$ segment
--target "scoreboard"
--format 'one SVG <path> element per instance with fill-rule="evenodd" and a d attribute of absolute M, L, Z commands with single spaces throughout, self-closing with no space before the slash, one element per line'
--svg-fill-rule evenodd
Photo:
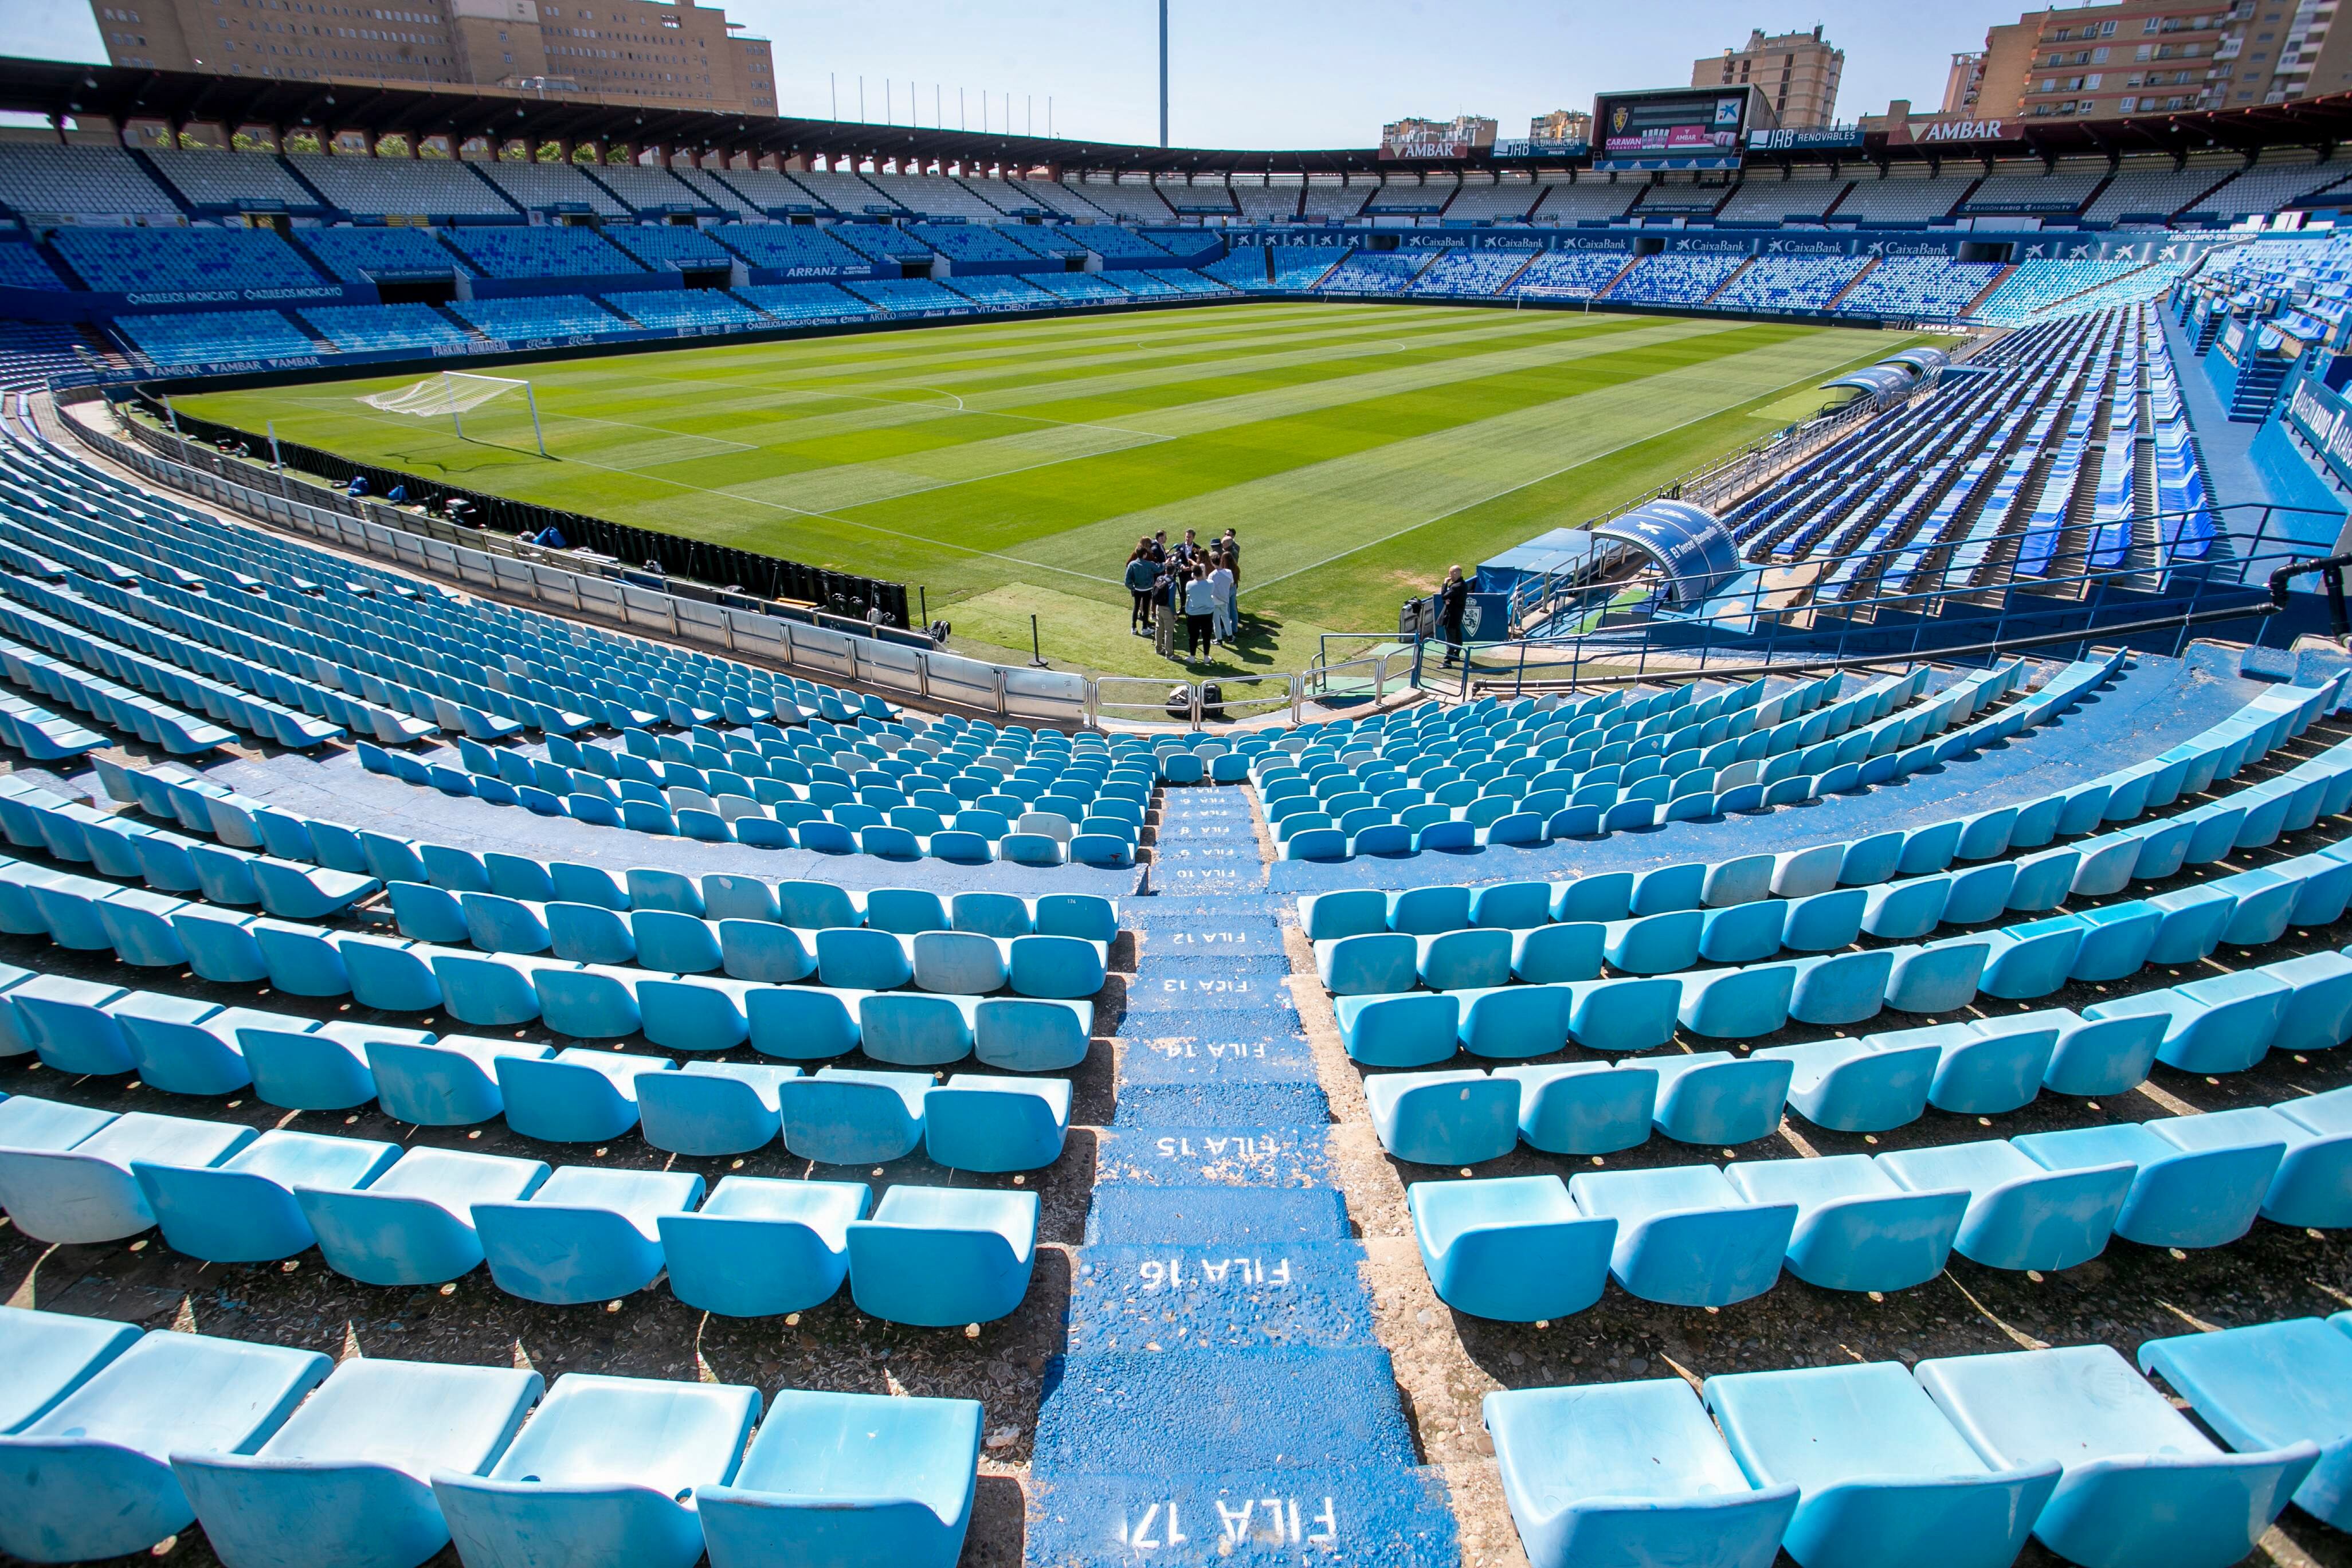
<path fill-rule="evenodd" d="M 1736 163 L 1749 121 L 1750 88 L 1734 87 L 1602 94 L 1594 100 L 1592 151 L 1597 161 L 1626 166 L 1662 166 L 1665 159 L 1681 167 L 1714 167 L 1717 162 Z"/>

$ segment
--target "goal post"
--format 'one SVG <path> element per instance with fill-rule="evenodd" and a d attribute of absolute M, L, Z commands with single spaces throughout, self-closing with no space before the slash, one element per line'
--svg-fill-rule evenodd
<path fill-rule="evenodd" d="M 356 399 L 383 413 L 432 418 L 446 413 L 459 439 L 466 439 L 462 416 L 517 389 L 522 393 L 528 406 L 539 456 L 548 457 L 531 382 L 526 379 L 499 377 L 472 373 L 446 371 L 394 391 L 362 395 Z"/>

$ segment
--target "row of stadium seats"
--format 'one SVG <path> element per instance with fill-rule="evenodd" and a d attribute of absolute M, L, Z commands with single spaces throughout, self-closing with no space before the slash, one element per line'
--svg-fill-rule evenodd
<path fill-rule="evenodd" d="M 185 213 L 265 205 L 273 210 L 343 212 L 357 216 L 505 217 L 589 212 L 606 219 L 697 211 L 761 218 L 791 211 L 857 218 L 891 215 L 998 226 L 1025 214 L 1168 225 L 1179 216 L 1157 188 L 1140 181 L 1041 182 L 920 174 L 667 169 L 641 166 L 145 151 L 18 143 L 0 150 L 0 208 L 34 218 L 126 216 L 183 223 Z M 1353 219 L 1370 208 L 1468 220 L 1570 223 L 1622 216 L 1628 210 L 1709 212 L 1727 223 L 1849 221 L 1923 224 L 1956 214 L 2024 212 L 2103 223 L 2228 222 L 2321 195 L 2352 176 L 2352 163 L 2342 162 L 2126 169 L 2110 177 L 2102 170 L 1873 179 L 1755 177 L 1726 186 L 1606 179 L 1424 184 L 1413 176 L 1292 185 L 1171 186 L 1186 213 L 1230 213 L 1259 221 Z"/>
<path fill-rule="evenodd" d="M 637 331 L 751 331 L 783 324 L 843 321 L 896 314 L 968 313 L 976 310 L 1050 309 L 1067 303 L 1117 303 L 1139 299 L 1225 295 L 1228 288 L 1189 269 L 1138 269 L 1106 274 L 1066 273 L 957 277 L 940 284 L 929 279 L 872 279 L 718 289 L 621 290 L 594 297 L 574 294 L 453 300 L 442 308 L 417 304 L 304 307 L 295 312 L 310 334 L 278 310 L 203 311 L 116 317 L 111 325 L 140 353 L 155 364 L 180 366 L 288 356 L 460 347 L 478 341 L 618 334 Z"/>
<path fill-rule="evenodd" d="M 224 1561 L 420 1563 L 456 1540 L 467 1562 L 618 1561 L 685 1568 L 707 1554 L 715 1568 L 740 1568 L 799 1554 L 813 1537 L 846 1559 L 948 1568 L 961 1552 L 975 1490 L 983 1406 L 974 1401 L 780 1390 L 768 1403 L 751 1386 L 567 1373 L 547 1387 L 536 1371 L 370 1357 L 344 1362 L 307 1351 L 15 1308 L 0 1308 L 0 1365 L 19 1394 L 0 1414 L 0 1548 L 29 1561 L 62 1562 L 142 1552 L 200 1522 Z M 731 1178 L 701 1211 L 716 1227 L 761 1197 Z M 879 1214 L 862 1235 L 887 1245 Z M 801 1227 L 820 1248 L 825 1234 Z"/>
<path fill-rule="evenodd" d="M 688 1304 L 733 1316 L 779 1316 L 822 1304 L 847 1279 L 859 1310 L 884 1321 L 941 1328 L 1001 1319 L 1020 1306 L 1034 1268 L 1038 1194 L 896 1184 L 866 1219 L 864 1185 L 727 1178 L 705 1198 L 705 1178 L 683 1172 L 632 1171 L 378 1142 L 145 1113 L 119 1117 L 22 1095 L 0 1100 L 0 1207 L 29 1237 L 68 1245 L 125 1239 L 158 1226 L 176 1251 L 219 1264 L 276 1261 L 317 1247 L 335 1273 L 379 1288 L 445 1284 L 487 1263 L 492 1282 L 510 1295 L 548 1305 L 577 1307 L 646 1290 L 667 1268 Z M 1011 1145 L 998 1118 L 1020 1101 L 1037 1105 L 1051 1127 L 1056 1110 L 1024 1083 L 963 1076 L 940 1089 L 926 1075 L 734 1068 L 734 1075 L 672 1072 L 667 1059 L 578 1049 L 544 1060 L 520 1050 L 498 1056 L 512 1124 L 532 1104 L 565 1141 L 581 1142 L 580 1115 L 547 1075 L 566 1073 L 632 1097 L 658 1081 L 763 1084 L 801 1152 L 824 1161 L 857 1138 L 840 1097 L 863 1093 L 893 1100 L 900 1121 L 930 1109 L 953 1155 L 959 1125 L 971 1124 L 980 1159 Z M 838 1256 L 808 1258 L 813 1221 L 839 1237 Z M 469 1061 L 496 1043 L 461 1041 L 439 1054 Z"/>
<path fill-rule="evenodd" d="M 1819 601 L 2123 566 L 2137 550 L 2155 566 L 2199 559 L 2210 547 L 2215 528 L 2166 342 L 2147 306 L 2135 304 L 2027 329 L 1977 360 L 1994 374 L 1943 382 L 1790 470 L 1763 493 L 1726 511 L 1725 522 L 1751 561 L 1833 560 L 1833 568 L 1809 591 Z M 2156 494 L 2139 495 L 2131 456 L 2139 430 L 2142 374 L 2149 384 L 2159 454 Z M 2074 510 L 2078 492 L 2090 498 L 2087 514 Z"/>
<path fill-rule="evenodd" d="M 2155 1339 L 2138 1347 L 2139 1365 L 2181 1393 L 2201 1427 L 2107 1344 L 1825 1365 L 1709 1376 L 1696 1389 L 1680 1378 L 1502 1390 L 1485 1396 L 1484 1410 L 1508 1506 L 1534 1568 L 1589 1563 L 1596 1542 L 1622 1562 L 1769 1563 L 1779 1550 L 1811 1568 L 1874 1560 L 2007 1564 L 2033 1539 L 2069 1563 L 2212 1568 L 2243 1559 L 2292 1500 L 2328 1525 L 2346 1527 L 2339 1435 L 2348 1410 L 2339 1380 L 2352 1371 L 2352 1313 Z"/>

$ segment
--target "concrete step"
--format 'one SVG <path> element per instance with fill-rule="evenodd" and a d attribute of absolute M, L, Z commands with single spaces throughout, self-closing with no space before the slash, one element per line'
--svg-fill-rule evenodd
<path fill-rule="evenodd" d="M 1211 1349 L 1358 1348 L 1376 1346 L 1370 1300 L 1363 1283 L 1364 1248 L 1349 1242 L 1264 1246 L 1233 1244 L 1086 1247 L 1076 1255 L 1074 1289 L 1068 1310 L 1068 1348 L 1071 1353 L 1129 1351 L 1160 1353 Z"/>
<path fill-rule="evenodd" d="M 1286 1568 L 1307 1562 L 1323 1568 L 1455 1568 L 1460 1554 L 1444 1479 L 1433 1469 L 1399 1467 L 1178 1473 L 1160 1466 L 1123 1474 L 1031 1474 L 1026 1560 L 1038 1565 L 1087 1564 L 1136 1568 L 1199 1564 L 1224 1568 Z"/>
<path fill-rule="evenodd" d="M 1271 953 L 1247 958 L 1206 957 L 1159 959 L 1143 963 L 1127 987 L 1127 1012 L 1173 1011 L 1192 1013 L 1204 1008 L 1239 1012 L 1279 1011 L 1289 1016 L 1293 1009 L 1286 983 L 1291 970 L 1286 957 Z"/>
<path fill-rule="evenodd" d="M 1113 1125 L 1150 1132 L 1164 1127 L 1194 1125 L 1222 1119 L 1244 1126 L 1311 1125 L 1329 1121 L 1329 1105 L 1311 1070 L 1277 1079 L 1241 1081 L 1236 1071 L 1168 1079 L 1156 1082 L 1122 1082 Z"/>
<path fill-rule="evenodd" d="M 1098 1135 L 1095 1179 L 1098 1184 L 1297 1187 L 1331 1184 L 1326 1149 L 1327 1129 L 1320 1125 L 1252 1125 L 1234 1121 L 1223 1125 L 1114 1126 Z"/>
<path fill-rule="evenodd" d="M 1352 1237 L 1340 1193 L 1331 1187 L 1276 1189 L 1217 1186 L 1114 1186 L 1097 1190 L 1087 1217 L 1084 1243 L 1087 1247 L 1159 1244 L 1281 1246 L 1348 1241 Z"/>
<path fill-rule="evenodd" d="M 1050 1472 L 1168 1473 L 1246 1469 L 1261 1471 L 1354 1466 L 1412 1467 L 1416 1458 L 1386 1352 L 1374 1348 L 1323 1350 L 1208 1351 L 1180 1354 L 1127 1351 L 1056 1357 L 1046 1368 L 1034 1443 L 1034 1468 Z"/>

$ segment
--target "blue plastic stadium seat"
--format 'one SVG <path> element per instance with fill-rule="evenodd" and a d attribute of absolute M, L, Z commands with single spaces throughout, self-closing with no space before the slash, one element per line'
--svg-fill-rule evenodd
<path fill-rule="evenodd" d="M 2187 1150 L 2138 1124 L 2127 1122 L 2024 1135 L 2012 1140 L 2013 1146 L 2044 1169 L 2064 1172 L 2129 1163 L 2137 1168 L 2115 1224 L 2116 1234 L 2143 1245 L 2186 1248 L 2212 1247 L 2237 1239 L 2251 1228 L 2284 1157 L 2285 1140 L 2263 1143 L 2247 1140 Z"/>
<path fill-rule="evenodd" d="M 447 1545 L 449 1531 L 429 1482 L 434 1472 L 479 1476 L 503 1454 L 542 1390 L 535 1371 L 355 1357 L 342 1363 L 278 1431 L 252 1453 L 174 1453 L 172 1466 L 214 1550 L 227 1563 L 269 1568 L 328 1560 L 359 1568 L 415 1568 Z"/>
<path fill-rule="evenodd" d="M 2137 1358 L 2142 1369 L 2160 1374 L 2233 1452 L 2249 1455 L 2281 1450 L 2307 1440 L 2320 1447 L 2320 1458 L 2292 1497 L 2306 1512 L 2341 1531 L 2352 1523 L 2352 1320 L 2339 1314 L 2332 1321 L 2306 1318 L 2150 1341 L 2140 1345 Z"/>
<path fill-rule="evenodd" d="M 1069 1119 L 1072 1089 L 1068 1080 L 1057 1079 L 1030 1080 L 958 1073 L 927 1093 L 924 1102 L 926 1152 L 934 1163 L 950 1169 L 993 1173 L 1035 1170 L 1053 1164 L 1062 1153 Z"/>
<path fill-rule="evenodd" d="M 1013 1312 L 1025 1295 L 1034 1268 L 1039 1199 L 1035 1193 L 900 1186 L 891 1187 L 870 1218 L 851 1222 L 847 1231 L 852 1295 L 860 1310 L 883 1321 L 933 1327 L 989 1321 Z"/>
<path fill-rule="evenodd" d="M 455 1279 L 479 1265 L 484 1258 L 470 1210 L 476 1202 L 503 1202 L 527 1196 L 547 1178 L 550 1167 L 538 1161 L 421 1148 L 411 1150 L 364 1189 L 347 1191 L 298 1187 L 295 1194 L 330 1268 L 362 1283 L 383 1286 L 421 1285 Z"/>
<path fill-rule="evenodd" d="M 499 1058 L 494 1065 L 505 1101 L 505 1115 L 510 1128 L 525 1137 L 551 1142 L 595 1142 L 615 1138 L 638 1123 L 636 1081 L 643 1074 L 671 1071 L 676 1065 L 666 1058 L 587 1047 L 567 1047 L 544 1059 L 507 1056 Z"/>
<path fill-rule="evenodd" d="M 1793 1071 L 1787 1097 L 1789 1105 L 1818 1126 L 1848 1132 L 1878 1132 L 1915 1121 L 1924 1113 L 1941 1054 L 1932 1046 L 1874 1047 L 1868 1039 L 1840 1037 L 1801 1045 L 1768 1047 L 1755 1052 L 1751 1059 L 1787 1059 Z"/>
<path fill-rule="evenodd" d="M 476 1203 L 471 1212 L 492 1279 L 506 1292 L 549 1305 L 575 1305 L 623 1297 L 648 1287 L 664 1267 L 656 1217 L 691 1210 L 703 1195 L 703 1178 L 688 1173 L 563 1166 L 523 1200 Z"/>
<path fill-rule="evenodd" d="M 68 1563 L 142 1553 L 194 1521 L 194 1511 L 169 1457 L 248 1452 L 278 1428 L 333 1367 L 329 1358 L 316 1352 L 166 1331 L 145 1336 L 38 1416 L 0 1438 L 0 1551 L 33 1562 Z"/>
<path fill-rule="evenodd" d="M 6 1370 L 5 1390 L 0 1390 L 0 1433 L 16 1432 L 87 1383 L 140 1340 L 142 1331 L 132 1325 L 45 1310 L 0 1306 L 0 1363 Z"/>
<path fill-rule="evenodd" d="M 471 1568 L 541 1568 L 555 1563 L 591 1568 L 691 1568 L 706 1550 L 695 1502 L 696 1493 L 732 1478 L 761 1403 L 757 1391 L 736 1385 L 570 1374 L 558 1378 L 530 1421 L 485 1476 L 436 1471 L 431 1483 L 460 1557 Z"/>
<path fill-rule="evenodd" d="M 131 1170 L 168 1244 L 176 1251 L 210 1262 L 247 1263 L 286 1259 L 314 1246 L 316 1238 L 294 1194 L 295 1186 L 343 1191 L 365 1186 L 394 1163 L 401 1152 L 395 1144 L 270 1129 L 218 1163 L 182 1163 L 134 1159 Z"/>
<path fill-rule="evenodd" d="M 1459 1002 L 1454 996 L 1437 993 L 1420 992 L 1400 994 L 1335 997 L 1334 1007 L 1344 1047 L 1352 1060 L 1370 1067 L 1408 1068 L 1432 1065 L 1453 1057 L 1458 1051 Z"/>
<path fill-rule="evenodd" d="M 1789 1271 L 1809 1283 L 1829 1289 L 1885 1291 L 1905 1289 L 1934 1279 L 1943 1271 L 1967 1207 L 1968 1194 L 1961 1191 L 1907 1192 L 1865 1155 L 1843 1155 L 1812 1159 L 1733 1163 L 1725 1168 L 1724 1176 L 1747 1202 L 1794 1204 L 1798 1212 L 1785 1259 Z"/>
<path fill-rule="evenodd" d="M 1955 1247 L 1963 1256 L 1992 1268 L 2053 1271 L 2087 1261 L 2104 1250 L 2137 1172 L 2123 1161 L 2062 1172 L 2047 1171 L 2007 1141 L 1983 1141 L 1890 1152 L 1876 1157 L 1881 1167 L 1902 1186 L 1912 1192 L 1966 1190 L 1970 1198 Z"/>
<path fill-rule="evenodd" d="M 1655 1068 L 1630 1062 L 1616 1065 L 1580 1062 L 1498 1068 L 1494 1076 L 1516 1080 L 1520 1086 L 1518 1110 L 1519 1137 L 1532 1147 L 1564 1154 L 1603 1154 L 1639 1145 L 1650 1136 L 1659 1080 Z"/>
<path fill-rule="evenodd" d="M 1799 1503 L 1799 1488 L 1791 1483 L 1759 1488 L 1743 1473 L 1689 1385 L 1671 1379 L 1498 1392 L 1485 1397 L 1485 1424 L 1493 1438 L 1505 1496 L 1532 1568 L 1582 1568 L 1586 1564 L 1675 1563 L 1679 1568 L 1769 1568 Z"/>
<path fill-rule="evenodd" d="M 1899 1363 L 1868 1363 L 1711 1376 L 1701 1391 L 1742 1471 L 1759 1487 L 1796 1485 L 1802 1498 L 1781 1544 L 1801 1568 L 1856 1568 L 1885 1562 L 1934 1563 L 1950 1568 L 2004 1568 L 2014 1560 L 2060 1476 L 2054 1459 L 2000 1471 L 1989 1465 Z"/>
<path fill-rule="evenodd" d="M 1659 1131 L 1677 1142 L 1728 1146 L 1770 1135 L 1779 1126 L 1794 1068 L 1788 1060 L 1738 1059 L 1725 1052 L 1700 1052 L 1644 1061 L 1659 1077 L 1654 1123 Z"/>
<path fill-rule="evenodd" d="M 496 1060 L 508 1055 L 543 1060 L 554 1055 L 554 1047 L 525 1042 L 453 1034 L 421 1043 L 393 1040 L 372 1041 L 364 1048 L 382 1109 L 394 1119 L 420 1125 L 450 1126 L 471 1125 L 494 1119 L 504 1111 L 504 1096 L 496 1076 Z"/>
<path fill-rule="evenodd" d="M 1924 1389 L 1988 1463 L 2013 1471 L 2056 1462 L 2063 1469 L 2055 1489 L 2035 1518 L 2032 1533 L 2053 1552 L 2088 1568 L 2163 1563 L 2168 1568 L 2221 1568 L 2244 1557 L 2315 1466 L 2318 1449 L 2308 1441 L 2233 1457 L 2223 1453 L 2108 1346 L 2097 1345 L 1922 1361 L 1914 1373 Z"/>
<path fill-rule="evenodd" d="M 727 1176 L 720 1181 L 699 1209 L 690 1213 L 665 1213 L 656 1216 L 672 1292 L 688 1305 L 724 1316 L 761 1317 L 804 1310 L 832 1297 L 847 1278 L 846 1226 L 865 1215 L 870 1193 L 863 1184 Z"/>
<path fill-rule="evenodd" d="M 1391 1073 L 1366 1077 L 1363 1086 L 1373 1124 L 1384 1148 L 1398 1159 L 1424 1164 L 1461 1166 L 1508 1154 L 1517 1143 L 1520 1085 L 1515 1078 L 1490 1078 L 1476 1069 L 1420 1073 Z"/>
<path fill-rule="evenodd" d="M 933 1081 L 929 1074 L 867 1071 L 826 1068 L 806 1078 L 788 1080 L 778 1086 L 782 1135 L 788 1152 L 824 1163 L 870 1165 L 901 1158 L 919 1144 L 923 1131 L 923 1101 Z"/>
<path fill-rule="evenodd" d="M 779 1094 L 782 1082 L 802 1075 L 798 1067 L 693 1060 L 675 1073 L 647 1072 L 634 1079 L 645 1139 L 654 1147 L 700 1157 L 744 1153 L 776 1141 L 781 1124 Z"/>
<path fill-rule="evenodd" d="M 697 1500 L 711 1568 L 759 1568 L 776 1563 L 891 1563 L 914 1568 L 952 1568 L 961 1554 L 975 1491 L 983 1407 L 975 1401 L 783 1390 L 778 1394 L 738 1470 L 722 1484 L 702 1488 Z"/>
<path fill-rule="evenodd" d="M 64 1244 L 107 1242 L 136 1236 L 157 1223 L 131 1168 L 134 1161 L 204 1168 L 222 1163 L 255 1140 L 255 1130 L 241 1126 L 134 1111 L 94 1124 L 53 1111 L 44 1116 L 27 1116 L 26 1129 L 5 1133 L 13 1141 L 0 1144 L 0 1204 L 20 1231 L 38 1241 Z"/>
<path fill-rule="evenodd" d="M 1522 1323 L 1565 1317 L 1595 1304 L 1605 1287 L 1616 1226 L 1614 1219 L 1587 1217 L 1576 1208 L 1559 1177 L 1549 1176 L 1417 1183 L 1407 1188 L 1416 1241 L 1433 1288 L 1446 1305 L 1473 1316 Z"/>
<path fill-rule="evenodd" d="M 1628 1291 L 1645 1300 L 1681 1306 L 1723 1306 L 1760 1294 L 1778 1279 L 1798 1210 L 1794 1203 L 1748 1204 L 1715 1167 L 1702 1165 L 1633 1172 L 1581 1172 L 1570 1179 L 1570 1189 L 1580 1213 L 1618 1222 L 1610 1271 Z"/>

